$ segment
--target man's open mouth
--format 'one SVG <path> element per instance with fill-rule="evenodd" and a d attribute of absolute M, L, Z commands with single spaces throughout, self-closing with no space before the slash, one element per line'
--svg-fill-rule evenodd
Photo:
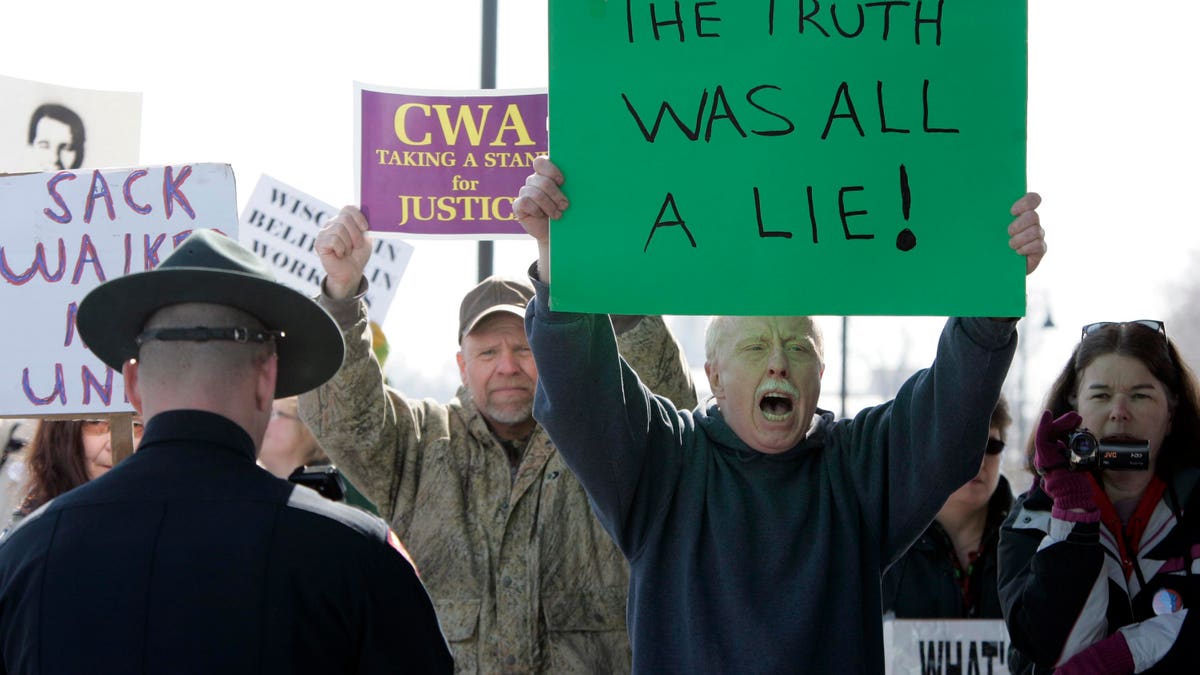
<path fill-rule="evenodd" d="M 794 404 L 791 398 L 780 393 L 768 392 L 762 396 L 759 402 L 759 406 L 762 413 L 765 418 L 770 421 L 780 421 L 786 418 L 794 409 Z"/>

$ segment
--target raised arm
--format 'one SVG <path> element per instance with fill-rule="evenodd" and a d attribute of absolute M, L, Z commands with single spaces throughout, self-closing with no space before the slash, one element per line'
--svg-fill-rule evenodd
<path fill-rule="evenodd" d="M 612 316 L 612 324 L 618 336 L 620 353 L 654 394 L 666 396 L 680 409 L 692 409 L 696 403 L 695 389 L 686 361 L 678 344 L 668 331 L 661 317 Z M 550 285 L 549 222 L 560 218 L 569 203 L 562 189 L 565 179 L 560 169 L 547 157 L 541 156 L 534 160 L 534 173 L 528 177 L 513 205 L 514 214 L 538 244 L 537 277 L 545 284 Z"/>
<path fill-rule="evenodd" d="M 417 465 L 426 437 L 438 435 L 437 427 L 444 419 L 443 407 L 433 402 L 408 401 L 384 384 L 382 371 L 371 349 L 371 335 L 364 298 L 367 283 L 362 274 L 372 249 L 366 218 L 356 207 L 347 206 L 320 231 L 315 246 L 327 275 L 318 301 L 338 321 L 347 349 L 342 367 L 325 385 L 299 397 L 301 415 L 325 450 L 353 484 L 371 500 L 402 537 L 411 519 L 412 498 L 416 491 Z"/>
<path fill-rule="evenodd" d="M 988 424 L 1016 348 L 1015 319 L 956 318 L 948 321 L 940 339 L 934 365 L 908 379 L 891 403 L 861 413 L 844 431 L 852 435 L 849 471 L 858 484 L 869 514 L 880 523 L 884 563 L 892 561 L 916 538 L 938 511 L 948 495 L 978 473 L 987 437 Z M 1036 269 L 1047 250 L 1044 231 L 1035 209 L 1042 200 L 1034 193 L 1027 193 L 1013 204 L 1008 228 L 1009 248 L 1024 257 L 1027 274 Z"/>
<path fill-rule="evenodd" d="M 529 234 L 538 242 L 538 260 L 537 267 L 538 277 L 546 284 L 550 284 L 549 225 L 550 220 L 559 220 L 569 203 L 561 188 L 565 181 L 562 171 L 546 156 L 540 156 L 534 160 L 534 173 L 527 177 L 525 185 L 520 189 L 518 196 L 513 205 L 514 214 Z"/>
<path fill-rule="evenodd" d="M 669 493 L 685 422 L 669 399 L 691 406 L 695 399 L 679 349 L 659 317 L 645 318 L 623 334 L 620 357 L 612 323 L 607 315 L 553 312 L 548 308 L 549 220 L 559 218 L 568 204 L 561 190 L 562 173 L 545 156 L 535 161 L 535 174 L 528 179 L 513 209 L 539 247 L 539 263 L 531 275 L 537 294 L 527 310 L 526 329 L 539 373 L 533 412 L 589 494 L 599 519 L 628 557 L 634 557 L 655 511 Z M 653 396 L 653 386 L 672 391 L 657 391 L 668 398 Z M 618 329 L 632 323 L 617 317 Z M 634 368 L 645 378 L 644 385 Z"/>

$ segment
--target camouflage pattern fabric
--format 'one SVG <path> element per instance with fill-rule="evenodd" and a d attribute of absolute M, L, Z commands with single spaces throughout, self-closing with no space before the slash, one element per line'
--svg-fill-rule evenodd
<path fill-rule="evenodd" d="M 432 599 L 460 673 L 629 673 L 631 660 L 625 617 L 629 570 L 622 555 L 592 513 L 587 496 L 540 426 L 534 430 L 514 478 L 504 451 L 463 388 L 449 403 L 410 400 L 384 385 L 378 363 L 372 354 L 365 307 L 359 300 L 356 319 L 343 308 L 332 312 L 342 325 L 347 348 L 345 363 L 335 377 L 322 387 L 300 397 L 300 414 L 347 477 L 375 504 L 410 551 Z M 669 395 L 680 408 L 695 406 L 694 388 L 679 346 L 659 317 L 649 317 L 621 336 L 621 350 L 652 390 Z"/>

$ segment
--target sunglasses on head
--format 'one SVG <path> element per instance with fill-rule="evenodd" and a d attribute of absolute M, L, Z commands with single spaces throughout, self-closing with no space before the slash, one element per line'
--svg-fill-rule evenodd
<path fill-rule="evenodd" d="M 1162 321 L 1145 319 L 1122 322 L 1097 322 L 1085 325 L 1082 329 L 1081 340 L 1094 333 L 1111 326 L 1123 326 L 1133 324 L 1152 330 L 1162 335 L 1164 339 L 1166 338 L 1165 325 Z"/>

